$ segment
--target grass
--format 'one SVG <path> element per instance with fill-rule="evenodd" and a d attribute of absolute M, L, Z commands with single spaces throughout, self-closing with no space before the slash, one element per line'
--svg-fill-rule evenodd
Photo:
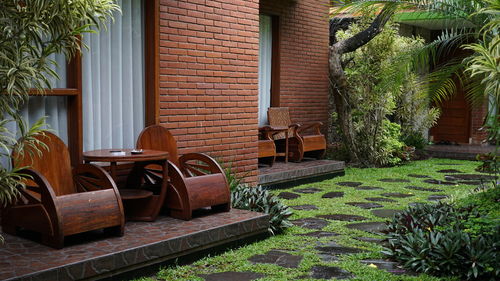
<path fill-rule="evenodd" d="M 362 264 L 360 260 L 368 258 L 383 258 L 381 253 L 382 247 L 376 244 L 355 240 L 354 237 L 381 237 L 376 235 L 357 230 L 349 229 L 344 226 L 350 222 L 330 220 L 328 225 L 321 230 L 339 233 L 339 236 L 319 238 L 300 236 L 296 234 L 311 232 L 312 230 L 294 226 L 290 228 L 284 233 L 234 250 L 230 250 L 220 255 L 204 258 L 190 265 L 169 267 L 161 269 L 155 277 L 147 277 L 139 279 L 144 281 L 155 280 L 204 280 L 197 275 L 228 271 L 251 271 L 266 274 L 265 278 L 258 280 L 318 280 L 309 278 L 311 268 L 316 265 L 334 266 L 339 267 L 351 272 L 356 276 L 354 280 L 364 280 L 368 281 L 381 280 L 417 280 L 421 281 L 432 280 L 452 280 L 429 276 L 424 274 L 416 276 L 395 276 L 385 271 Z M 308 204 L 315 204 L 319 210 L 303 211 L 294 211 L 292 220 L 302 218 L 312 217 L 323 214 L 353 214 L 367 217 L 369 221 L 384 221 L 384 219 L 373 216 L 370 211 L 345 204 L 347 202 L 367 202 L 364 197 L 379 197 L 381 193 L 390 192 L 411 193 L 414 197 L 402 198 L 394 198 L 397 202 L 380 202 L 386 209 L 402 209 L 412 202 L 426 202 L 429 195 L 436 194 L 446 194 L 451 196 L 450 201 L 463 196 L 475 187 L 468 185 L 449 186 L 428 184 L 417 178 L 408 177 L 407 174 L 418 174 L 427 175 L 436 179 L 444 179 L 444 174 L 436 172 L 442 169 L 455 169 L 468 173 L 475 173 L 478 162 L 443 159 L 429 159 L 431 160 L 416 161 L 399 167 L 387 168 L 371 168 L 367 169 L 347 168 L 345 176 L 283 190 L 273 190 L 274 194 L 299 188 L 312 187 L 321 188 L 322 192 L 311 194 L 302 194 L 299 198 L 291 200 L 283 200 L 290 206 Z M 292 254 L 304 256 L 298 268 L 294 269 L 286 268 L 271 264 L 253 264 L 247 260 L 252 256 L 265 253 L 273 249 L 282 249 Z M 314 248 L 318 241 L 323 242 L 334 241 L 341 245 L 361 248 L 368 252 L 357 254 L 340 256 L 340 260 L 335 262 L 325 262 L 321 260 Z M 351 187 L 337 186 L 336 182 L 353 181 L 361 182 L 366 186 L 377 186 L 385 190 L 357 190 Z M 406 189 L 407 185 L 438 188 L 444 191 L 436 193 Z M 323 194 L 332 191 L 344 191 L 344 197 L 328 199 L 320 198 Z M 410 183 L 389 183 L 377 181 L 382 178 L 397 178 L 410 180 Z"/>

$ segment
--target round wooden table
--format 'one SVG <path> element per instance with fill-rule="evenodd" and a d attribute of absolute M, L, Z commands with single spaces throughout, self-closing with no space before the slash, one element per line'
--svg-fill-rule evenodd
<path fill-rule="evenodd" d="M 86 163 L 95 162 L 110 162 L 110 173 L 112 178 L 116 183 L 117 179 L 116 169 L 118 162 L 133 162 L 135 165 L 134 170 L 138 170 L 144 174 L 146 166 L 154 164 L 161 166 L 161 171 L 158 171 L 158 178 L 161 178 L 161 182 L 159 194 L 155 194 L 151 191 L 142 189 L 140 186 L 142 180 L 138 178 L 138 171 L 128 176 L 135 178 L 130 181 L 136 186 L 128 186 L 124 189 L 120 189 L 120 193 L 125 209 L 127 220 L 142 221 L 154 221 L 157 217 L 160 211 L 166 196 L 168 183 L 168 152 L 145 149 L 140 153 L 132 153 L 133 149 L 101 149 L 85 152 L 83 154 L 83 158 Z"/>

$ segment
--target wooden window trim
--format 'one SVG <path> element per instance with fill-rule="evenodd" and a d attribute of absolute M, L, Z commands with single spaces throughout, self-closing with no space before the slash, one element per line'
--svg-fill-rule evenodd
<path fill-rule="evenodd" d="M 144 0 L 145 56 L 145 126 L 147 126 L 159 123 L 159 57 L 159 34 L 160 12 L 160 0 Z M 57 88 L 46 91 L 46 96 L 67 96 L 68 121 L 68 143 L 73 167 L 83 162 L 83 121 L 82 98 L 82 64 L 81 57 L 78 53 L 67 66 L 67 82 L 68 88 Z M 35 91 L 29 93 L 35 95 Z"/>
<path fill-rule="evenodd" d="M 280 107 L 280 17 L 275 15 L 271 16 L 272 34 L 272 48 L 271 71 L 271 107 Z"/>

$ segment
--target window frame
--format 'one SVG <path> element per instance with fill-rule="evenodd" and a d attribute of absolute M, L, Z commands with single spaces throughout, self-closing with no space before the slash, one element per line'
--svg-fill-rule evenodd
<path fill-rule="evenodd" d="M 142 0 L 144 11 L 144 40 L 145 81 L 145 127 L 159 123 L 159 64 L 159 52 L 160 0 Z M 68 140 L 68 146 L 70 153 L 72 166 L 75 166 L 83 162 L 83 121 L 82 98 L 82 66 L 81 55 L 77 54 L 68 64 L 67 69 L 67 88 L 54 88 L 45 92 L 45 96 L 61 96 L 67 98 Z M 36 91 L 32 91 L 29 95 L 36 95 Z"/>

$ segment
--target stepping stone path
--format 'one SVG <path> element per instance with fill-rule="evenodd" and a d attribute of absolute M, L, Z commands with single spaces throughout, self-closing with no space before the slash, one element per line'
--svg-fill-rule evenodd
<path fill-rule="evenodd" d="M 383 242 L 383 239 L 368 237 L 356 237 L 355 239 L 360 241 L 367 242 L 371 243 L 380 244 Z"/>
<path fill-rule="evenodd" d="M 429 178 L 431 177 L 427 175 L 415 174 L 408 174 L 407 176 L 415 178 Z"/>
<path fill-rule="evenodd" d="M 383 222 L 367 222 L 363 223 L 357 223 L 347 224 L 346 227 L 351 229 L 355 229 L 365 231 L 371 233 L 380 235 L 384 235 L 383 231 L 386 229 L 386 224 Z"/>
<path fill-rule="evenodd" d="M 277 196 L 280 198 L 289 200 L 299 198 L 300 196 L 301 195 L 290 192 L 282 192 Z"/>
<path fill-rule="evenodd" d="M 315 279 L 330 279 L 334 278 L 337 280 L 347 279 L 351 279 L 355 277 L 349 272 L 337 267 L 323 266 L 314 266 L 311 270 L 311 277 Z"/>
<path fill-rule="evenodd" d="M 344 192 L 329 192 L 325 194 L 321 197 L 324 198 L 337 198 L 342 197 L 344 196 Z"/>
<path fill-rule="evenodd" d="M 406 189 L 416 190 L 420 191 L 437 192 L 441 192 L 444 191 L 440 189 L 430 188 L 415 186 L 405 186 Z"/>
<path fill-rule="evenodd" d="M 392 199 L 381 197 L 369 197 L 365 198 L 366 200 L 376 202 L 397 202 L 397 201 Z"/>
<path fill-rule="evenodd" d="M 348 222 L 355 221 L 360 221 L 368 219 L 367 217 L 357 215 L 341 214 L 332 214 L 330 215 L 318 215 L 317 217 L 326 219 L 344 221 L 350 221 Z"/>
<path fill-rule="evenodd" d="M 457 183 L 468 185 L 480 185 L 489 181 L 460 181 Z"/>
<path fill-rule="evenodd" d="M 337 236 L 340 234 L 332 232 L 318 231 L 313 231 L 315 232 L 311 232 L 303 234 L 298 234 L 301 236 L 306 236 L 319 238 L 326 237 Z"/>
<path fill-rule="evenodd" d="M 399 266 L 398 263 L 390 261 L 383 260 L 377 259 L 364 259 L 366 260 L 361 260 L 361 263 L 368 265 L 374 265 L 379 269 L 387 270 L 386 271 L 395 275 L 401 275 L 407 273 L 407 271 Z"/>
<path fill-rule="evenodd" d="M 427 179 L 422 182 L 433 184 L 440 185 L 457 185 L 457 183 L 455 182 L 447 181 L 443 181 L 435 179 Z"/>
<path fill-rule="evenodd" d="M 352 254 L 361 253 L 366 251 L 363 250 L 358 248 L 348 247 L 342 246 L 334 242 L 328 242 L 330 243 L 322 244 L 318 243 L 319 246 L 315 247 L 315 249 L 319 251 L 319 255 L 322 259 L 324 261 L 329 262 L 333 261 L 337 261 L 339 255 Z"/>
<path fill-rule="evenodd" d="M 337 185 L 344 186 L 352 187 L 356 187 L 362 185 L 362 183 L 360 182 L 338 182 Z"/>
<path fill-rule="evenodd" d="M 462 173 L 464 172 L 454 169 L 442 169 L 444 170 L 439 170 L 436 172 L 441 173 Z"/>
<path fill-rule="evenodd" d="M 293 255 L 282 251 L 276 250 L 272 250 L 262 255 L 256 255 L 249 258 L 248 260 L 253 263 L 266 263 L 273 264 L 284 267 L 289 268 L 297 268 L 303 257 L 298 255 Z"/>
<path fill-rule="evenodd" d="M 382 193 L 381 195 L 386 197 L 401 198 L 405 198 L 414 196 L 413 194 L 399 193 L 395 192 L 393 193 Z"/>
<path fill-rule="evenodd" d="M 349 202 L 345 204 L 347 204 L 353 206 L 359 207 L 365 209 L 380 208 L 384 206 L 376 203 L 366 202 Z"/>
<path fill-rule="evenodd" d="M 472 181 L 482 181 L 480 180 L 486 181 L 490 181 L 495 179 L 495 176 L 478 174 L 456 174 L 454 175 L 446 175 L 445 178 L 447 180 L 451 180 L 451 181 L 455 180 Z"/>
<path fill-rule="evenodd" d="M 448 195 L 438 194 L 440 195 L 430 195 L 427 199 L 427 200 L 432 201 L 437 201 L 445 199 L 449 197 Z"/>
<path fill-rule="evenodd" d="M 317 210 L 318 208 L 317 206 L 313 205 L 298 205 L 294 206 L 290 206 L 290 208 L 297 210 Z"/>
<path fill-rule="evenodd" d="M 371 213 L 376 216 L 378 217 L 385 218 L 391 218 L 391 220 L 394 216 L 394 215 L 402 212 L 402 210 L 392 209 L 378 209 L 376 210 L 372 210 Z"/>
<path fill-rule="evenodd" d="M 411 181 L 406 179 L 390 178 L 385 178 L 377 180 L 383 182 L 396 183 L 404 183 L 409 182 Z"/>
<path fill-rule="evenodd" d="M 305 228 L 312 229 L 321 229 L 327 225 L 328 225 L 328 222 L 322 219 L 312 218 L 302 218 L 304 219 L 299 219 L 291 221 L 294 225 Z"/>
<path fill-rule="evenodd" d="M 360 190 L 382 190 L 384 189 L 380 187 L 370 186 L 357 186 L 359 187 L 355 187 L 355 189 Z"/>
<path fill-rule="evenodd" d="M 199 277 L 203 278 L 207 281 L 232 281 L 236 280 L 241 281 L 249 281 L 265 277 L 265 275 L 260 273 L 250 272 L 223 272 L 219 273 L 207 274 L 199 275 Z"/>
<path fill-rule="evenodd" d="M 316 193 L 322 191 L 322 189 L 314 188 L 305 188 L 301 189 L 296 189 L 292 191 L 300 193 L 309 194 Z"/>

